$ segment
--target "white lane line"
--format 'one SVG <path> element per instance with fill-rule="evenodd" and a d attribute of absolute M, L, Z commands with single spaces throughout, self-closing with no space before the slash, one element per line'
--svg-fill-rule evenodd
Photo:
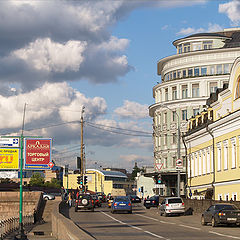
<path fill-rule="evenodd" d="M 135 215 L 139 215 L 139 216 L 143 217 L 156 221 L 166 224 L 170 224 L 174 225 L 177 223 L 169 222 L 168 222 L 160 220 L 150 217 L 139 214 L 135 214 Z"/>
<path fill-rule="evenodd" d="M 114 220 L 115 221 L 121 224 L 125 225 L 134 229 L 136 229 L 144 232 L 148 234 L 156 237 L 162 239 L 167 240 L 171 240 L 164 237 L 153 233 L 148 231 L 145 231 L 141 228 L 128 224 L 117 219 L 111 216 L 106 213 L 101 211 L 101 213 L 102 213 L 107 216 Z"/>
<path fill-rule="evenodd" d="M 215 234 L 220 236 L 225 237 L 236 239 L 240 239 L 240 237 L 233 236 L 229 235 L 222 234 L 217 232 L 209 231 L 209 233 Z"/>
<path fill-rule="evenodd" d="M 162 239 L 167 239 L 163 237 L 155 234 L 148 231 L 143 231 L 146 233 L 155 237 Z"/>
<path fill-rule="evenodd" d="M 199 228 L 186 225 L 178 225 L 186 228 L 188 228 L 196 230 L 202 230 Z"/>

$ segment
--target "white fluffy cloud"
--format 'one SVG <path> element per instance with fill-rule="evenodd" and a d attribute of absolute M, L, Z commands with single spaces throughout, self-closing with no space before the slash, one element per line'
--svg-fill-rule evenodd
<path fill-rule="evenodd" d="M 222 13 L 226 14 L 230 20 L 231 20 L 234 25 L 236 25 L 238 24 L 240 20 L 240 16 L 239 11 L 240 13 L 240 1 L 238 0 L 234 0 L 232 1 L 226 3 L 220 4 L 219 5 L 219 12 Z"/>
<path fill-rule="evenodd" d="M 122 118 L 131 118 L 136 119 L 147 118 L 148 116 L 148 106 L 146 105 L 142 105 L 136 102 L 132 102 L 132 101 L 125 100 L 123 106 L 116 109 L 115 108 L 115 113 Z"/>
<path fill-rule="evenodd" d="M 57 43 L 48 38 L 43 39 L 37 39 L 35 42 L 31 42 L 27 47 L 17 50 L 15 50 L 12 54 L 17 57 L 25 61 L 28 65 L 32 65 L 36 70 L 40 70 L 51 72 L 51 71 L 58 72 L 63 72 L 68 70 L 75 71 L 75 72 L 79 70 L 80 66 L 84 59 L 83 53 L 86 48 L 87 43 L 79 41 L 69 41 L 64 44 Z"/>
<path fill-rule="evenodd" d="M 209 23 L 208 26 L 208 28 L 204 29 L 206 28 L 195 28 L 191 27 L 183 28 L 176 34 L 179 35 L 185 36 L 197 33 L 206 32 L 214 32 L 221 31 L 223 29 L 220 25 L 211 23 Z"/>

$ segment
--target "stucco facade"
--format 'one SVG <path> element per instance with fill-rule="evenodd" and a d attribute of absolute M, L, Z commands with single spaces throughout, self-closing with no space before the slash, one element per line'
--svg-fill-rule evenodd
<path fill-rule="evenodd" d="M 194 198 L 202 198 L 211 197 L 217 200 L 240 200 L 240 130 L 239 126 L 240 118 L 240 58 L 237 58 L 232 68 L 228 87 L 219 91 L 211 98 L 215 98 L 214 101 L 210 101 L 210 105 L 213 118 L 209 118 L 207 111 L 202 114 L 202 120 L 195 122 L 196 118 L 191 119 L 188 131 L 185 137 L 188 151 L 188 195 Z M 203 120 L 206 113 L 207 117 Z"/>
<path fill-rule="evenodd" d="M 237 40 L 240 33 L 240 29 L 227 29 L 222 32 L 214 33 L 204 33 L 192 35 L 175 41 L 173 43 L 177 50 L 178 54 L 161 59 L 158 63 L 158 73 L 161 77 L 161 82 L 153 87 L 153 96 L 156 102 L 149 107 L 149 114 L 153 119 L 154 163 L 155 161 L 155 174 L 159 176 L 166 189 L 165 195 L 176 195 L 177 182 L 176 159 L 177 161 L 178 135 L 177 130 L 179 127 L 182 136 L 187 130 L 187 120 L 196 115 L 206 108 L 206 101 L 211 93 L 215 92 L 217 88 L 221 88 L 228 83 L 231 69 L 234 61 L 240 54 L 240 42 Z M 184 185 L 186 181 L 186 154 L 184 146 L 180 137 L 180 157 L 183 161 L 183 167 L 181 170 L 181 177 L 180 181 L 181 195 L 184 195 Z"/>

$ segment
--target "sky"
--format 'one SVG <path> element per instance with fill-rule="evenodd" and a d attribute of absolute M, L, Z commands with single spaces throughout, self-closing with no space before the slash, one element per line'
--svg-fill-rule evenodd
<path fill-rule="evenodd" d="M 80 155 L 80 120 L 83 107 L 85 153 L 87 168 L 111 167 L 124 168 L 131 172 L 136 161 L 139 167 L 146 166 L 153 166 L 152 120 L 148 114 L 148 107 L 155 102 L 152 95 L 152 87 L 162 80 L 157 74 L 157 62 L 167 56 L 176 54 L 176 50 L 172 43 L 176 39 L 200 32 L 214 32 L 233 27 L 239 27 L 240 19 L 240 0 L 223 1 L 219 0 L 157 0 L 153 1 L 141 0 L 65 0 L 1 0 L 0 5 L 0 113 L 0 136 L 21 135 L 25 103 L 24 135 L 48 137 L 53 139 L 53 159 L 57 165 L 69 165 L 71 169 L 76 169 L 76 157 Z"/>

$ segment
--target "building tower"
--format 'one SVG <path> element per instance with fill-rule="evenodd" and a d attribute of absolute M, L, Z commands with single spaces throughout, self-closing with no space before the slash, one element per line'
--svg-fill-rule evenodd
<path fill-rule="evenodd" d="M 207 33 L 202 33 L 196 34 L 175 40 L 173 44 L 176 48 L 177 54 L 163 58 L 158 62 L 157 67 L 158 75 L 161 76 L 161 82 L 153 87 L 153 97 L 156 102 L 149 107 L 149 114 L 153 119 L 153 131 L 154 151 L 155 175 L 161 177 L 161 189 L 157 192 L 162 192 L 164 196 L 177 195 L 178 175 L 176 168 L 176 162 L 178 155 L 178 127 L 180 130 L 181 134 L 187 132 L 187 120 L 195 116 L 205 108 L 206 101 L 211 93 L 215 92 L 217 88 L 223 88 L 223 84 L 228 84 L 231 68 L 235 59 L 240 56 L 240 28 L 232 28 L 230 29 L 225 29 L 221 32 Z M 183 162 L 183 167 L 180 171 L 180 194 L 184 196 L 185 190 L 186 167 L 185 150 L 184 145 L 181 138 L 180 155 Z"/>

